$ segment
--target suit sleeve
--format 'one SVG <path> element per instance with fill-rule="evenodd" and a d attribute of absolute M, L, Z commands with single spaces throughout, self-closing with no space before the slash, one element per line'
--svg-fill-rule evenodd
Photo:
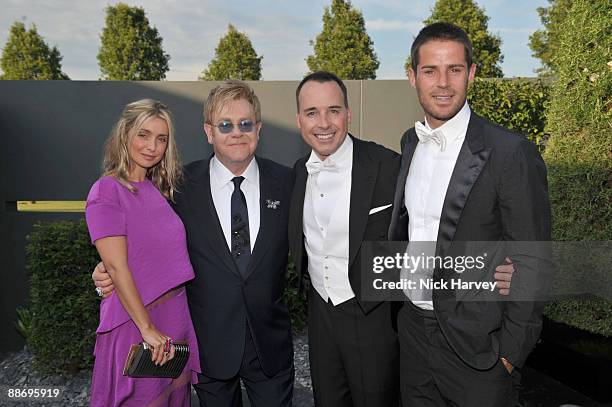
<path fill-rule="evenodd" d="M 515 272 L 512 279 L 510 301 L 506 301 L 500 339 L 500 356 L 505 358 L 518 368 L 523 366 L 528 355 L 537 341 L 541 330 L 543 306 L 550 278 L 550 242 L 551 238 L 550 209 L 545 165 L 534 144 L 525 140 L 520 142 L 517 148 L 506 157 L 499 185 L 500 209 L 505 240 L 509 255 L 514 264 Z"/>

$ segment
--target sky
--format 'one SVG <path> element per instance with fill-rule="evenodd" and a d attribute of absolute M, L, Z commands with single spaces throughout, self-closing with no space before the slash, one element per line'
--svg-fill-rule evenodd
<path fill-rule="evenodd" d="M 323 8 L 331 4 L 331 0 L 165 0 L 124 0 L 129 5 L 143 7 L 151 25 L 155 26 L 163 39 L 163 50 L 171 56 L 167 80 L 195 81 L 214 56 L 214 50 L 230 23 L 249 36 L 258 55 L 263 55 L 262 68 L 262 80 L 300 80 L 308 70 L 304 59 L 313 52 L 309 40 L 315 40 L 322 27 Z M 81 1 L 53 0 L 0 0 L 0 48 L 6 43 L 11 25 L 16 21 L 22 21 L 28 26 L 36 24 L 38 31 L 50 46 L 57 46 L 63 58 L 62 69 L 72 80 L 98 80 L 100 73 L 96 58 L 105 17 L 105 8 L 117 1 L 85 0 Z M 423 26 L 422 21 L 430 15 L 435 0 L 353 0 L 352 4 L 362 12 L 380 62 L 376 79 L 405 79 L 404 64 L 414 37 Z M 535 76 L 534 71 L 541 64 L 531 54 L 528 44 L 529 34 L 542 27 L 536 8 L 549 5 L 547 0 L 476 0 L 489 17 L 489 32 L 501 36 L 504 59 L 502 66 L 505 77 Z"/>

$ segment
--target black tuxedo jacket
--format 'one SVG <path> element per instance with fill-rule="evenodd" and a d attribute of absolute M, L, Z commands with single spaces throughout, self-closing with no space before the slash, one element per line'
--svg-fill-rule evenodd
<path fill-rule="evenodd" d="M 231 256 L 213 202 L 210 187 L 209 159 L 193 162 L 185 167 L 185 179 L 176 198 L 175 208 L 185 226 L 189 253 L 196 277 L 187 284 L 188 303 L 198 341 L 202 373 L 217 379 L 227 379 L 236 375 L 241 365 L 245 341 L 247 321 L 263 371 L 271 376 L 290 366 L 293 356 L 290 322 L 288 310 L 282 299 L 285 283 L 288 250 L 287 229 L 291 188 L 291 174 L 290 169 L 269 160 L 256 157 L 259 170 L 260 192 L 260 226 L 249 264 L 247 275 L 243 278 Z"/>
<path fill-rule="evenodd" d="M 550 211 L 545 164 L 533 143 L 472 113 L 466 135 L 450 180 L 442 209 L 437 240 L 437 255 L 444 255 L 468 241 L 490 242 L 513 241 L 550 241 Z M 433 290 L 434 309 L 442 331 L 452 347 L 465 362 L 478 369 L 487 369 L 493 366 L 500 357 L 506 357 L 515 367 L 521 367 L 538 338 L 541 327 L 542 303 L 532 301 L 498 302 L 457 302 L 456 293 L 451 290 Z M 408 240 L 406 224 L 409 220 L 404 202 L 404 189 L 411 162 L 418 140 L 413 127 L 402 136 L 402 161 L 395 194 L 393 215 L 389 233 L 391 240 Z M 523 274 L 537 277 L 542 284 L 547 278 L 547 258 L 535 259 L 517 254 L 512 258 L 516 272 L 513 278 L 513 287 Z M 435 269 L 434 280 L 442 280 L 441 269 Z M 503 262 L 504 255 L 495 259 L 496 264 Z"/>
<path fill-rule="evenodd" d="M 361 256 L 359 255 L 362 241 L 376 241 L 387 240 L 388 227 L 391 219 L 392 207 L 370 215 L 369 211 L 373 208 L 392 204 L 394 194 L 395 180 L 399 171 L 400 159 L 398 154 L 384 147 L 374 143 L 360 140 L 351 136 L 353 143 L 353 152 L 352 177 L 350 199 L 349 228 L 349 280 L 354 293 L 363 311 L 367 314 L 381 302 L 365 301 L 361 300 Z M 308 155 L 295 162 L 293 174 L 294 178 L 294 186 L 291 202 L 291 213 L 289 225 L 289 238 L 291 251 L 301 283 L 307 278 L 307 257 L 304 245 L 303 222 L 303 213 L 306 184 L 308 175 L 305 165 L 310 155 Z"/>

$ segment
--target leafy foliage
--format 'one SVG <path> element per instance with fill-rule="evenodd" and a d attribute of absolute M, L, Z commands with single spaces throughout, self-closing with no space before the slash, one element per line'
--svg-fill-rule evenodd
<path fill-rule="evenodd" d="M 79 369 L 91 368 L 93 360 L 93 349 L 99 317 L 99 301 L 93 290 L 91 272 L 99 260 L 96 250 L 91 244 L 85 221 L 75 222 L 66 221 L 51 223 L 39 223 L 34 226 L 34 230 L 28 237 L 27 252 L 27 268 L 30 273 L 30 294 L 28 311 L 19 311 L 22 323 L 25 327 L 26 341 L 35 358 L 35 365 L 39 371 L 50 373 L 72 373 Z"/>
<path fill-rule="evenodd" d="M 207 69 L 205 69 L 199 79 L 204 80 L 224 80 L 228 79 L 247 80 L 261 80 L 261 62 L 264 56 L 258 56 L 250 40 L 246 34 L 238 32 L 232 24 L 229 24 L 227 34 L 221 38 L 215 52 L 215 57 L 209 64 Z"/>
<path fill-rule="evenodd" d="M 162 46 L 162 39 L 155 27 L 151 27 L 143 9 L 138 7 L 131 7 L 123 3 L 106 7 L 106 21 L 101 37 L 101 44 L 97 58 L 103 79 L 112 80 L 163 80 L 169 68 L 168 64 L 170 56 L 164 53 Z"/>
<path fill-rule="evenodd" d="M 607 0 L 575 0 L 560 28 L 559 46 L 552 62 L 559 72 L 553 87 L 546 129 L 550 137 L 544 156 L 549 168 L 550 195 L 553 213 L 553 239 L 558 240 L 612 240 L 612 63 L 610 55 L 612 32 L 612 4 Z"/>
<path fill-rule="evenodd" d="M 556 70 L 553 61 L 554 56 L 558 53 L 560 37 L 562 33 L 561 29 L 561 25 L 566 18 L 572 4 L 572 0 L 549 0 L 550 7 L 539 7 L 537 10 L 541 21 L 544 26 L 544 30 L 536 30 L 530 37 L 529 42 L 529 46 L 533 52 L 533 56 L 541 60 L 543 66 L 535 71 L 541 76 L 546 77 L 551 76 Z"/>
<path fill-rule="evenodd" d="M 294 263 L 290 256 L 288 264 L 286 287 L 283 298 L 288 307 L 291 319 L 293 330 L 300 331 L 307 325 L 307 306 L 305 293 L 298 290 L 300 276 L 297 274 Z"/>
<path fill-rule="evenodd" d="M 16 310 L 18 316 L 18 320 L 16 321 L 15 326 L 18 332 L 22 335 L 24 339 L 26 339 L 31 336 L 32 314 L 28 308 L 23 307 Z"/>
<path fill-rule="evenodd" d="M 543 150 L 547 137 L 545 133 L 546 114 L 550 95 L 550 86 L 540 80 L 516 79 L 482 79 L 476 78 L 470 88 L 467 96 L 470 106 L 477 114 L 513 131 L 524 135 L 539 146 Z"/>
<path fill-rule="evenodd" d="M 546 305 L 544 312 L 546 316 L 555 321 L 563 323 L 590 332 L 606 336 L 612 338 L 612 301 L 607 300 L 595 297 L 579 297 L 575 298 L 570 298 L 554 301 Z"/>
<path fill-rule="evenodd" d="M 56 47 L 50 48 L 38 33 L 35 24 L 28 31 L 22 22 L 15 22 L 11 27 L 9 36 L 2 52 L 0 63 L 3 73 L 0 78 L 6 80 L 66 80 L 70 78 L 62 71 L 61 63 L 62 57 L 59 51 Z"/>
<path fill-rule="evenodd" d="M 349 1 L 341 0 L 333 0 L 331 7 L 325 7 L 323 15 L 323 28 L 317 37 L 315 42 L 310 41 L 314 48 L 314 55 L 307 56 L 306 61 L 310 72 L 322 70 L 332 72 L 342 79 L 375 79 L 379 63 L 373 47 L 373 43 L 366 31 L 365 24 L 361 11 L 354 9 Z"/>
<path fill-rule="evenodd" d="M 473 61 L 476 65 L 476 75 L 483 78 L 504 77 L 500 65 L 503 61 L 503 56 L 501 53 L 501 38 L 497 35 L 493 35 L 488 32 L 488 22 L 489 18 L 485 13 L 484 9 L 479 7 L 473 0 L 437 0 L 433 8 L 431 16 L 423 22 L 427 25 L 436 22 L 446 22 L 454 24 L 463 29 L 467 34 L 473 46 Z M 409 55 L 405 65 L 406 74 L 411 66 L 411 60 Z"/>
<path fill-rule="evenodd" d="M 564 20 L 558 22 L 556 45 L 550 56 L 549 66 L 555 70 L 557 79 L 553 86 L 546 130 L 550 133 L 550 139 L 544 155 L 549 171 L 549 186 L 553 215 L 553 238 L 557 240 L 612 241 L 612 117 L 612 61 L 610 55 L 612 32 L 612 3 L 606 0 L 573 0 Z M 608 299 L 586 298 L 575 298 L 551 302 L 544 313 L 553 320 L 607 336 L 612 336 L 612 302 Z M 589 272 L 589 278 L 595 278 L 592 273 L 609 273 L 609 261 L 592 266 L 588 264 L 583 265 Z"/>

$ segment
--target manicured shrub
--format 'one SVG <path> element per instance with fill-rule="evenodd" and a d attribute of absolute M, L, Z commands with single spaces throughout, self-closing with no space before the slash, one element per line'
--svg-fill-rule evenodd
<path fill-rule="evenodd" d="M 550 194 L 553 213 L 553 240 L 612 240 L 612 53 L 612 3 L 606 0 L 577 0 L 573 4 L 563 25 L 560 48 L 555 58 L 555 64 L 558 68 L 558 77 L 553 86 L 546 130 L 551 136 L 544 156 L 549 169 Z"/>
<path fill-rule="evenodd" d="M 73 373 L 78 370 L 91 367 L 93 359 L 93 348 L 99 317 L 99 300 L 94 292 L 91 277 L 91 272 L 99 260 L 95 248 L 91 245 L 84 221 L 74 222 L 63 221 L 51 223 L 39 223 L 34 226 L 34 230 L 28 237 L 27 252 L 27 268 L 30 274 L 30 294 L 28 311 L 20 313 L 26 326 L 26 339 L 29 349 L 34 355 L 36 368 L 45 373 Z M 26 314 L 30 318 L 23 319 Z"/>
<path fill-rule="evenodd" d="M 287 283 L 284 295 L 284 299 L 289 309 L 293 330 L 298 331 L 302 330 L 307 325 L 307 306 L 305 293 L 298 290 L 300 276 L 297 274 L 294 263 L 290 256 L 287 271 Z"/>
<path fill-rule="evenodd" d="M 553 61 L 557 71 L 557 77 L 552 89 L 546 129 L 550 136 L 544 155 L 549 171 L 549 187 L 553 217 L 553 239 L 559 241 L 612 241 L 612 53 L 612 3 L 608 0 L 574 0 L 566 18 L 562 22 L 559 47 Z M 594 332 L 610 336 L 612 332 L 612 302 L 609 297 L 600 299 L 579 298 L 555 301 L 546 307 L 546 313 L 551 319 Z M 570 271 L 574 274 L 579 273 L 585 281 L 597 276 L 610 276 L 610 263 L 605 261 Z M 563 278 L 573 276 L 557 276 Z"/>
<path fill-rule="evenodd" d="M 468 102 L 475 113 L 513 131 L 524 135 L 543 149 L 547 138 L 545 133 L 546 113 L 549 103 L 550 86 L 541 80 L 535 79 L 485 79 L 475 78 L 468 92 Z"/>
<path fill-rule="evenodd" d="M 545 309 L 545 314 L 551 319 L 580 329 L 612 338 L 612 301 L 594 297 L 578 297 L 554 301 L 548 304 Z"/>

